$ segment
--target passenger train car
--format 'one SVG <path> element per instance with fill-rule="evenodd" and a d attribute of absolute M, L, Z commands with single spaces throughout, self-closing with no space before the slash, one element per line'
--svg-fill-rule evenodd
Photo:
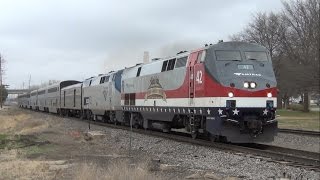
<path fill-rule="evenodd" d="M 174 129 L 179 129 L 183 128 L 195 138 L 198 134 L 207 135 L 216 140 L 243 143 L 259 141 L 272 141 L 277 132 L 277 122 L 275 118 L 277 89 L 275 76 L 273 71 L 271 59 L 266 48 L 259 45 L 242 42 L 223 42 L 208 46 L 189 52 L 181 52 L 172 58 L 158 59 L 146 64 L 142 64 L 90 78 L 81 83 L 70 84 L 60 88 L 60 94 L 56 94 L 56 99 L 61 99 L 62 103 L 58 103 L 57 112 L 66 115 L 75 115 L 94 120 L 100 120 L 114 123 L 131 124 L 138 128 L 156 129 L 168 132 Z M 42 106 L 43 102 L 41 93 L 42 89 L 31 92 L 30 103 L 35 103 L 36 109 L 43 110 Z"/>

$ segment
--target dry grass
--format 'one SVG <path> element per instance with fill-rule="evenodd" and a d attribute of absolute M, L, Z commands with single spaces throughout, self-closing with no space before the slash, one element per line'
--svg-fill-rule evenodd
<path fill-rule="evenodd" d="M 53 179 L 57 174 L 60 171 L 70 167 L 72 165 L 68 164 L 65 164 L 65 161 L 46 161 L 32 160 L 20 158 L 20 152 L 17 150 L 10 150 L 8 151 L 2 151 L 0 155 L 0 179 Z"/>
<path fill-rule="evenodd" d="M 0 132 L 3 134 L 7 133 L 10 134 L 24 134 L 22 135 L 29 134 L 40 132 L 48 128 L 50 126 L 49 125 L 48 121 L 38 120 L 33 119 L 31 115 L 31 114 L 13 109 L 2 109 L 0 112 L 0 124 L 1 124 L 0 128 Z"/>
<path fill-rule="evenodd" d="M 129 163 L 124 161 L 122 162 L 119 161 L 109 165 L 108 167 L 100 167 L 95 164 L 89 163 L 85 163 L 80 165 L 75 169 L 75 173 L 74 178 L 76 180 L 148 180 L 153 179 L 151 180 L 163 179 L 160 177 L 158 177 L 154 175 L 149 171 L 148 170 L 148 166 L 145 164 L 134 165 L 130 166 Z"/>

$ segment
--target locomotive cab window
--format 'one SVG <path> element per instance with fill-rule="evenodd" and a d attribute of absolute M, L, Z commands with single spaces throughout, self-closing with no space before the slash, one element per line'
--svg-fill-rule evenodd
<path fill-rule="evenodd" d="M 189 57 L 185 56 L 187 57 L 182 57 L 177 59 L 176 61 L 175 68 L 185 67 L 187 62 L 187 58 Z"/>
<path fill-rule="evenodd" d="M 168 61 L 167 70 L 167 71 L 175 69 L 174 68 L 174 67 L 176 59 L 172 59 Z"/>
<path fill-rule="evenodd" d="M 231 51 L 221 50 L 217 50 L 216 52 L 215 50 L 216 58 L 219 61 L 240 61 L 242 60 L 241 56 L 240 51 Z"/>
<path fill-rule="evenodd" d="M 264 61 L 268 61 L 268 57 L 266 52 L 260 51 L 250 51 L 252 52 L 247 51 L 249 52 L 244 52 L 245 54 L 246 59 L 249 60 Z"/>
<path fill-rule="evenodd" d="M 105 76 L 104 78 L 104 82 L 103 83 L 109 82 L 110 76 Z"/>
<path fill-rule="evenodd" d="M 198 54 L 197 58 L 197 62 L 203 62 L 205 59 L 206 51 L 204 50 L 205 51 L 200 51 Z"/>

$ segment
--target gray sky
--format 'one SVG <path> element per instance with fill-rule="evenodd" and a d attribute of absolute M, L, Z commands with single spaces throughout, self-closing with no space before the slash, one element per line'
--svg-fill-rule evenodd
<path fill-rule="evenodd" d="M 31 85 L 39 84 L 51 80 L 65 80 L 69 79 L 82 80 L 91 76 L 131 66 L 141 62 L 143 57 L 143 51 L 150 51 L 150 58 L 169 56 L 181 50 L 188 50 L 200 47 L 207 43 L 215 43 L 221 39 L 228 40 L 229 36 L 242 30 L 256 12 L 265 11 L 279 11 L 282 6 L 280 0 L 219 0 L 137 0 L 133 1 L 113 0 L 0 0 L 0 52 L 6 61 L 5 67 L 6 73 L 4 81 L 12 88 L 22 88 L 23 81 L 27 87 L 29 77 L 31 74 Z"/>

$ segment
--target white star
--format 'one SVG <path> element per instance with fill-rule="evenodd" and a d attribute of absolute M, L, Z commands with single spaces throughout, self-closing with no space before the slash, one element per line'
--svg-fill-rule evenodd
<path fill-rule="evenodd" d="M 222 115 L 223 110 L 219 108 L 218 111 L 219 115 Z"/>
<path fill-rule="evenodd" d="M 263 115 L 267 115 L 268 111 L 266 108 L 263 112 Z"/>
<path fill-rule="evenodd" d="M 162 108 L 160 108 L 161 113 L 162 112 Z"/>
<path fill-rule="evenodd" d="M 185 113 L 185 109 L 183 109 L 183 113 Z"/>
<path fill-rule="evenodd" d="M 163 110 L 166 112 L 166 109 Z"/>
<path fill-rule="evenodd" d="M 174 114 L 175 113 L 175 109 L 173 109 Z"/>
<path fill-rule="evenodd" d="M 157 113 L 158 112 L 158 108 L 156 108 Z"/>
<path fill-rule="evenodd" d="M 209 108 L 207 111 L 207 112 L 209 115 L 211 111 L 210 110 Z"/>
<path fill-rule="evenodd" d="M 234 111 L 233 109 L 233 115 L 238 115 L 239 111 L 240 110 L 235 109 Z"/>
<path fill-rule="evenodd" d="M 188 109 L 188 113 L 190 113 L 190 109 Z"/>
<path fill-rule="evenodd" d="M 200 114 L 202 114 L 202 109 L 198 110 L 200 111 Z"/>
<path fill-rule="evenodd" d="M 196 109 L 194 109 L 194 114 L 196 114 Z"/>

